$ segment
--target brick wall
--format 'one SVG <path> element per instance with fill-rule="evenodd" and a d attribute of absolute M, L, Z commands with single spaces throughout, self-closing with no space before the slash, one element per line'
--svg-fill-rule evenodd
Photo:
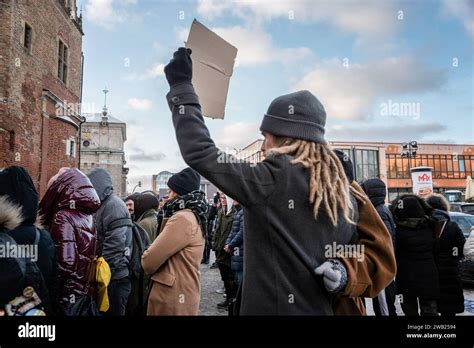
<path fill-rule="evenodd" d="M 0 103 L 0 167 L 14 164 L 21 165 L 27 168 L 41 194 L 44 194 L 46 181 L 62 166 L 77 166 L 78 156 L 74 157 L 66 156 L 66 139 L 72 136 L 77 138 L 77 129 L 78 119 L 72 118 L 72 124 L 56 118 L 58 102 L 79 104 L 81 80 L 82 33 L 74 20 L 70 18 L 58 0 L 0 0 L 0 85 L 0 98 L 7 102 Z M 59 38 L 68 46 L 68 78 L 66 84 L 57 78 Z M 24 33 L 25 23 L 32 27 L 32 41 L 31 50 L 24 48 Z M 49 97 L 44 97 L 46 90 Z"/>

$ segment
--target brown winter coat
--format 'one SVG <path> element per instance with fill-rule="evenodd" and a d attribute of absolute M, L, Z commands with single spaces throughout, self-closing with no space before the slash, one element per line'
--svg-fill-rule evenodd
<path fill-rule="evenodd" d="M 144 253 L 142 257 L 142 265 L 145 272 L 151 275 L 151 289 L 148 301 L 147 315 L 198 315 L 200 299 L 200 263 L 204 247 L 204 240 L 200 225 L 192 211 L 187 208 L 177 212 L 167 220 L 163 230 Z"/>
<path fill-rule="evenodd" d="M 359 244 L 364 245 L 364 258 L 363 262 L 359 262 L 356 258 L 341 258 L 347 270 L 348 276 L 348 282 L 346 288 L 337 298 L 334 307 L 335 315 L 366 315 L 363 297 L 375 298 L 395 278 L 396 270 L 396 262 L 392 244 L 391 236 L 376 210 L 360 186 L 355 181 L 350 185 L 364 195 L 365 199 L 363 203 L 359 205 L 359 220 L 357 227 L 359 238 Z"/>

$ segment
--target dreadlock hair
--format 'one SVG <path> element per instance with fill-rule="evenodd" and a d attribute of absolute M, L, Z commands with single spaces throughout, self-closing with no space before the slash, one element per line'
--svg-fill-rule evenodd
<path fill-rule="evenodd" d="M 299 164 L 310 171 L 309 189 L 309 201 L 313 206 L 313 210 L 314 218 L 317 219 L 320 208 L 322 204 L 324 208 L 334 226 L 338 224 L 338 215 L 339 209 L 342 210 L 344 218 L 349 223 L 355 224 L 352 218 L 354 211 L 354 207 L 350 197 L 350 186 L 342 165 L 336 154 L 332 151 L 331 146 L 304 140 L 287 138 L 283 145 L 279 147 L 270 149 L 269 154 L 281 155 L 286 154 L 290 155 L 294 157 L 290 164 Z"/>

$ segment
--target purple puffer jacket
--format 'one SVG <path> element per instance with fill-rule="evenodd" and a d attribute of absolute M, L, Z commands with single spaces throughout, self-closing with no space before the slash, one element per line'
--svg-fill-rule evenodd
<path fill-rule="evenodd" d="M 60 309 L 66 314 L 70 304 L 80 297 L 89 293 L 91 289 L 88 279 L 89 270 L 95 254 L 96 242 L 96 230 L 92 215 L 100 208 L 100 200 L 88 177 L 77 169 L 73 168 L 64 172 L 51 184 L 40 203 L 40 213 L 43 217 L 45 223 L 48 227 L 55 244 L 58 261 L 58 296 Z"/>

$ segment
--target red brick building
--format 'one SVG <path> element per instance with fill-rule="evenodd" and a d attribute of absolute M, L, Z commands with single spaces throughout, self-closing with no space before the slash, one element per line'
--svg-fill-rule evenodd
<path fill-rule="evenodd" d="M 78 163 L 78 131 L 81 120 L 80 109 L 83 58 L 82 49 L 82 18 L 78 17 L 75 0 L 0 0 L 0 169 L 14 164 L 24 166 L 29 171 L 41 195 L 45 192 L 47 182 L 62 166 L 76 167 Z"/>

